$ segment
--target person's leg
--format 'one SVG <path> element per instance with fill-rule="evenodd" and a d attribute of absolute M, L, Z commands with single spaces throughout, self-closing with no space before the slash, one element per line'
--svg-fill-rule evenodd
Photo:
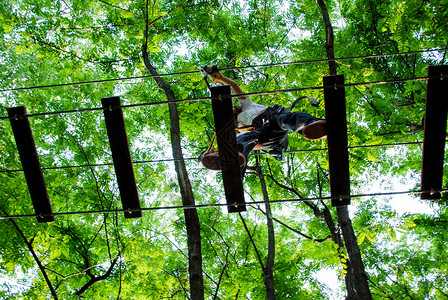
<path fill-rule="evenodd" d="M 237 136 L 237 141 L 238 151 L 243 154 L 245 158 L 245 162 L 243 166 L 241 168 L 241 176 L 244 177 L 249 157 L 251 152 L 255 147 L 258 143 L 258 133 L 256 132 L 247 132 L 249 133 L 242 134 Z"/>
<path fill-rule="evenodd" d="M 293 113 L 280 114 L 276 114 L 271 117 L 270 121 L 277 125 L 280 129 L 285 130 L 300 132 L 306 126 L 310 124 L 319 120 L 321 120 L 309 114 L 300 112 L 291 112 Z"/>
<path fill-rule="evenodd" d="M 258 143 L 258 132 L 247 132 L 249 133 L 242 134 L 237 136 L 237 146 L 240 158 L 241 174 L 243 178 L 245 172 L 248 160 L 250 153 L 255 147 Z M 200 155 L 199 160 L 207 169 L 216 170 L 221 170 L 221 164 L 220 157 L 218 152 L 214 152 L 206 155 Z"/>
<path fill-rule="evenodd" d="M 328 137 L 327 136 L 326 124 L 326 120 L 319 120 L 317 121 L 312 123 L 308 125 L 303 128 L 301 133 L 306 139 L 313 140 L 324 138 Z"/>
<path fill-rule="evenodd" d="M 280 129 L 298 132 L 308 139 L 318 139 L 326 137 L 326 130 L 325 126 L 326 124 L 325 120 L 320 119 L 313 116 L 309 114 L 300 112 L 292 112 L 294 113 L 282 114 L 277 114 L 272 116 L 270 121 L 280 128 Z"/>
<path fill-rule="evenodd" d="M 238 151 L 240 152 L 247 158 L 249 157 L 250 153 L 258 143 L 258 133 L 255 131 L 251 132 L 248 132 L 244 134 L 241 134 L 237 136 L 237 141 Z"/>

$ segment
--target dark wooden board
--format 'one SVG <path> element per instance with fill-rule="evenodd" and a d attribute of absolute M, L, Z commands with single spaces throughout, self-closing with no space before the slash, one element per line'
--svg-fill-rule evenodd
<path fill-rule="evenodd" d="M 222 175 L 227 204 L 229 213 L 245 211 L 246 209 L 241 173 L 238 154 L 234 121 L 233 120 L 232 99 L 230 95 L 230 86 L 226 86 L 211 87 L 212 107 L 214 116 L 216 135 L 222 171 Z"/>
<path fill-rule="evenodd" d="M 46 222 L 50 222 L 54 221 L 54 218 L 50 201 L 36 148 L 29 121 L 26 115 L 26 109 L 23 105 L 19 107 L 9 108 L 7 109 L 16 143 L 20 157 L 24 173 L 33 205 L 35 212 L 38 216 L 37 219 L 39 223 Z"/>
<path fill-rule="evenodd" d="M 428 66 L 428 74 L 425 115 L 424 124 L 424 134 L 421 181 L 421 199 L 441 199 L 440 191 L 442 187 L 444 152 L 446 138 L 447 122 L 448 96 L 448 65 L 442 66 Z M 440 77 L 445 75 L 445 79 Z"/>
<path fill-rule="evenodd" d="M 349 170 L 347 128 L 344 77 L 342 74 L 323 77 L 325 108 L 327 127 L 328 152 L 329 158 L 330 180 L 330 186 L 332 201 L 332 206 L 344 206 L 350 204 L 350 198 L 345 196 L 350 196 L 350 179 Z"/>
<path fill-rule="evenodd" d="M 133 218 L 142 217 L 141 208 L 134 173 L 129 147 L 123 115 L 121 107 L 120 97 L 101 98 L 101 100 L 104 111 L 105 121 L 115 170 L 121 198 L 125 218 Z"/>

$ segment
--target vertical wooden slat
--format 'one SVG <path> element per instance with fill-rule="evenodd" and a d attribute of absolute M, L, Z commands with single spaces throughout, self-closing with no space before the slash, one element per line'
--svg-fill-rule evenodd
<path fill-rule="evenodd" d="M 101 100 L 104 111 L 105 121 L 111 149 L 115 171 L 120 192 L 125 218 L 136 218 L 142 216 L 141 208 L 137 189 L 133 167 L 131 159 L 125 125 L 119 97 L 102 98 Z"/>
<path fill-rule="evenodd" d="M 428 75 L 426 99 L 426 107 L 425 111 L 424 128 L 423 155 L 422 162 L 421 185 L 421 199 L 438 199 L 442 196 L 439 191 L 442 187 L 444 153 L 447 125 L 448 95 L 448 66 L 428 66 Z"/>
<path fill-rule="evenodd" d="M 50 201 L 38 156 L 32 132 L 28 118 L 26 116 L 26 109 L 23 105 L 19 107 L 9 108 L 7 109 L 11 125 L 20 157 L 24 173 L 33 205 L 36 214 L 38 215 L 37 220 L 39 223 L 46 222 L 50 222 L 54 221 L 54 218 Z"/>
<path fill-rule="evenodd" d="M 232 100 L 230 94 L 230 86 L 225 85 L 211 88 L 212 103 L 218 147 L 222 171 L 223 182 L 229 213 L 245 211 L 246 209 L 241 173 L 237 148 L 236 136 L 232 108 Z"/>
<path fill-rule="evenodd" d="M 330 186 L 332 201 L 332 206 L 342 206 L 350 204 L 350 198 L 344 197 L 350 195 L 350 184 L 348 152 L 348 148 L 346 110 L 344 79 L 342 74 L 323 77 L 327 133 L 330 176 Z"/>

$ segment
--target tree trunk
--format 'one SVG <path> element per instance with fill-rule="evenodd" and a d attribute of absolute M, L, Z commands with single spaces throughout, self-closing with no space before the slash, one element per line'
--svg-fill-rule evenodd
<path fill-rule="evenodd" d="M 348 283 L 346 279 L 348 294 L 347 299 L 372 299 L 372 298 L 368 284 L 368 280 L 357 241 L 348 212 L 347 206 L 337 207 L 338 222 L 341 228 L 349 260 L 347 278 L 348 276 Z"/>
<path fill-rule="evenodd" d="M 201 241 L 200 224 L 198 214 L 195 208 L 184 209 L 184 213 L 187 232 L 189 263 L 190 287 L 191 298 L 195 300 L 198 299 L 204 299 L 204 291 L 202 271 L 202 260 Z M 181 142 L 179 120 L 177 107 L 175 103 L 169 103 L 171 134 L 171 139 L 173 155 L 175 162 L 175 167 L 180 187 L 183 205 L 195 205 L 193 192 L 186 168 L 181 148 Z"/>
<path fill-rule="evenodd" d="M 273 275 L 275 256 L 275 234 L 273 225 L 273 221 L 270 204 L 265 181 L 264 176 L 261 170 L 261 167 L 257 166 L 257 172 L 262 190 L 263 198 L 265 202 L 266 216 L 268 232 L 268 251 L 266 264 L 264 270 L 264 280 L 266 291 L 266 295 L 267 299 L 271 300 L 275 299 L 274 277 Z"/>
<path fill-rule="evenodd" d="M 327 7 L 324 1 L 325 0 L 317 0 L 319 6 L 322 12 L 323 19 L 325 26 L 326 38 L 326 42 L 325 46 L 327 54 L 327 58 L 330 60 L 329 63 L 330 75 L 336 75 L 337 73 L 337 64 L 335 60 L 334 51 L 334 39 L 333 28 L 330 19 Z"/>
<path fill-rule="evenodd" d="M 204 288 L 202 272 L 202 260 L 201 239 L 200 224 L 198 214 L 195 208 L 184 209 L 187 234 L 189 265 L 189 271 L 190 293 L 191 299 L 196 300 L 204 299 Z M 175 102 L 168 103 L 170 118 L 170 127 L 172 151 L 182 199 L 183 205 L 195 205 L 194 195 L 188 175 L 183 157 L 181 146 L 181 141 L 179 121 L 177 106 Z M 159 87 L 165 92 L 168 102 L 175 101 L 174 93 L 171 89 L 170 85 L 161 78 L 156 70 L 152 65 L 148 56 L 146 40 L 149 31 L 145 30 L 145 40 L 142 49 L 145 66 L 154 78 Z"/>
<path fill-rule="evenodd" d="M 326 224 L 330 232 L 333 242 L 338 245 L 338 251 L 339 259 L 341 259 L 342 254 L 340 251 L 344 246 L 340 232 L 341 231 L 336 228 L 333 218 L 329 209 L 323 201 L 321 201 L 323 205 L 322 213 L 323 213 Z M 345 282 L 347 290 L 348 291 L 352 290 L 351 285 L 351 279 L 350 281 L 351 276 L 346 276 L 345 278 Z M 348 271 L 350 268 L 350 260 L 347 260 L 346 265 Z"/>
<path fill-rule="evenodd" d="M 348 254 L 348 259 L 347 264 L 348 268 L 348 272 L 346 276 L 347 298 L 350 299 L 372 299 L 371 293 L 368 285 L 368 281 L 355 233 L 353 229 L 349 215 L 347 206 L 337 207 L 338 224 L 341 228 L 343 237 Z M 337 65 L 335 61 L 334 50 L 334 35 L 327 7 L 324 0 L 317 0 L 318 4 L 321 9 L 326 32 L 326 43 L 325 47 L 327 52 L 327 58 L 330 60 L 329 65 L 330 75 L 337 75 Z"/>

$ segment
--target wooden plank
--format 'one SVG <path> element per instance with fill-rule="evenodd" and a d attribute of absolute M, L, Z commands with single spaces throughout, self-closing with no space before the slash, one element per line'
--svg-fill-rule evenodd
<path fill-rule="evenodd" d="M 37 220 L 40 223 L 54 221 L 53 213 L 40 163 L 37 151 L 29 121 L 26 116 L 26 109 L 23 105 L 19 107 L 9 108 L 7 109 L 16 143 L 20 157 L 24 173 L 35 213 L 38 215 Z"/>
<path fill-rule="evenodd" d="M 214 116 L 216 135 L 222 171 L 223 182 L 229 213 L 245 211 L 246 209 L 242 180 L 237 147 L 235 128 L 233 117 L 232 104 L 232 99 L 230 95 L 230 86 L 224 85 L 210 88 L 212 99 L 212 107 Z"/>
<path fill-rule="evenodd" d="M 350 196 L 350 184 L 348 152 L 348 148 L 346 110 L 344 79 L 342 74 L 323 77 L 326 121 L 330 176 L 330 188 L 332 200 L 332 206 L 344 206 L 350 204 L 350 198 L 345 196 Z"/>
<path fill-rule="evenodd" d="M 440 199 L 441 195 L 440 191 L 442 187 L 443 169 L 447 124 L 448 100 L 448 66 L 428 66 L 428 75 L 426 99 L 426 107 L 425 111 L 424 128 L 423 155 L 422 162 L 421 185 L 421 199 Z"/>
<path fill-rule="evenodd" d="M 125 218 L 133 218 L 142 217 L 141 208 L 131 158 L 124 120 L 119 97 L 102 98 L 101 100 L 104 111 L 105 121 L 111 149 L 113 161 L 122 202 Z"/>

